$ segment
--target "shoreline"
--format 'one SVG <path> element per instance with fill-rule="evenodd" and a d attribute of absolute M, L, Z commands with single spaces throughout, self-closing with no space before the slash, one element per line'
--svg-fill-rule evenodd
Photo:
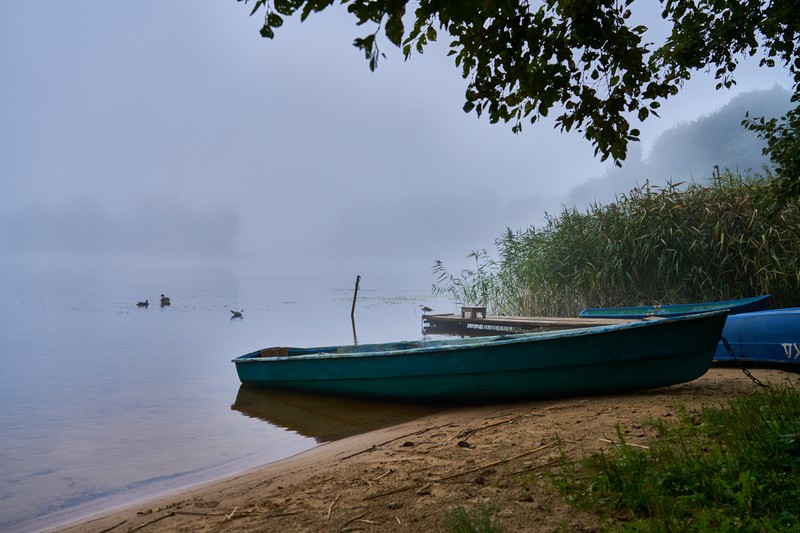
<path fill-rule="evenodd" d="M 103 531 L 122 526 L 133 515 L 139 516 L 169 509 L 189 500 L 200 501 L 212 494 L 232 497 L 244 492 L 251 486 L 279 480 L 305 476 L 321 463 L 333 463 L 351 458 L 374 450 L 382 445 L 401 438 L 405 435 L 404 431 L 418 432 L 417 428 L 420 424 L 433 418 L 461 418 L 474 409 L 486 409 L 490 406 L 476 407 L 458 407 L 387 427 L 329 442 L 323 443 L 280 460 L 247 469 L 239 473 L 169 491 L 151 498 L 138 498 L 134 501 L 99 512 L 85 513 L 56 525 L 47 527 L 44 531 L 53 532 L 84 531 Z M 135 527 L 139 527 L 149 522 L 143 521 Z"/>
<path fill-rule="evenodd" d="M 469 510 L 487 504 L 506 531 L 551 531 L 566 525 L 570 531 L 593 531 L 600 525 L 597 517 L 566 505 L 545 476 L 557 467 L 561 452 L 572 459 L 613 448 L 618 426 L 630 443 L 644 443 L 655 434 L 645 420 L 674 417 L 677 405 L 692 410 L 723 405 L 738 396 L 756 391 L 758 387 L 739 368 L 713 367 L 705 375 L 689 383 L 617 396 L 578 397 L 470 407 L 455 407 L 414 420 L 324 444 L 285 459 L 229 477 L 196 485 L 151 499 L 135 501 L 118 508 L 52 527 L 47 531 L 102 533 L 133 531 L 337 531 L 348 528 L 370 531 L 443 530 L 446 510 L 460 504 Z M 773 369 L 749 369 L 758 380 L 775 384 L 786 381 L 800 383 L 799 374 Z"/>

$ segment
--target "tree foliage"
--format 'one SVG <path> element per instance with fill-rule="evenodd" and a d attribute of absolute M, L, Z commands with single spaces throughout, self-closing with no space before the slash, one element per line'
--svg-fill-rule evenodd
<path fill-rule="evenodd" d="M 678 92 L 697 70 L 713 71 L 718 89 L 735 85 L 735 69 L 744 57 L 761 55 L 761 66 L 787 68 L 793 79 L 794 102 L 800 104 L 800 7 L 797 0 L 661 0 L 662 16 L 673 27 L 670 35 L 660 44 L 645 41 L 647 27 L 633 23 L 633 0 L 464 0 L 457 2 L 441 0 L 417 0 L 412 16 L 407 16 L 408 0 L 340 0 L 360 25 L 371 24 L 371 33 L 355 39 L 353 44 L 363 52 L 372 70 L 382 56 L 378 43 L 381 32 L 390 43 L 402 48 L 405 58 L 422 51 L 442 34 L 449 35 L 449 52 L 468 84 L 465 95 L 464 111 L 488 116 L 489 121 L 510 123 L 513 131 L 519 132 L 527 121 L 533 123 L 555 110 L 557 129 L 580 132 L 595 146 L 595 153 L 620 165 L 626 156 L 628 141 L 639 141 L 640 131 L 634 126 L 657 114 L 662 103 Z M 773 158 L 782 179 L 797 182 L 798 110 L 780 119 L 747 119 L 746 126 L 767 140 L 766 154 Z M 335 4 L 333 0 L 253 0 L 252 14 L 265 10 L 261 36 L 273 39 L 284 18 L 298 14 L 302 20 Z M 800 185 L 784 185 L 782 191 L 800 195 Z M 794 164 L 787 164 L 786 147 L 794 151 Z"/>

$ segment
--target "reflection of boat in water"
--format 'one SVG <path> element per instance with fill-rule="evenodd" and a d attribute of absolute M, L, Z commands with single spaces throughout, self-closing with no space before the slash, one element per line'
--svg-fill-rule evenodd
<path fill-rule="evenodd" d="M 231 408 L 249 417 L 263 420 L 271 424 L 288 429 L 304 436 L 313 438 L 319 443 L 328 442 L 413 420 L 436 412 L 441 409 L 423 406 L 376 402 L 287 391 L 274 391 L 247 385 L 241 385 L 235 401 Z"/>

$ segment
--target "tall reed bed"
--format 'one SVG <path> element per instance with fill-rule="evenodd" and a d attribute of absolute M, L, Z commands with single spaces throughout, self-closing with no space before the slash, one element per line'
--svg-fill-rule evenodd
<path fill-rule="evenodd" d="M 616 202 L 606 205 L 594 204 L 584 212 L 564 208 L 559 216 L 546 216 L 544 226 L 515 233 L 509 230 L 497 242 L 499 261 L 492 261 L 487 254 L 472 252 L 477 266 L 453 276 L 439 262 L 435 268 L 439 276 L 434 290 L 463 300 L 468 297 L 490 306 L 494 313 L 553 316 L 573 316 L 583 307 L 633 305 L 731 299 L 771 293 L 773 307 L 800 306 L 800 209 L 797 203 L 777 208 L 772 201 L 770 177 L 758 175 L 739 176 L 728 172 L 706 184 L 672 184 L 662 187 L 644 185 L 618 197 Z"/>

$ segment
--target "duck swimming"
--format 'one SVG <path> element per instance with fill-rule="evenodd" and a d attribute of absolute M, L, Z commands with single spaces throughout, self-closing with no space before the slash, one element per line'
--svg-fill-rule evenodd
<path fill-rule="evenodd" d="M 149 306 L 149 304 L 148 300 L 145 300 L 145 301 L 137 303 L 137 307 L 145 307 L 145 308 Z"/>
<path fill-rule="evenodd" d="M 243 310 L 235 311 L 236 310 L 231 310 L 232 315 L 234 315 L 230 318 L 243 318 Z"/>
<path fill-rule="evenodd" d="M 163 294 L 161 294 L 160 299 L 160 304 L 162 307 L 165 306 L 169 306 L 170 304 L 170 299 Z"/>

